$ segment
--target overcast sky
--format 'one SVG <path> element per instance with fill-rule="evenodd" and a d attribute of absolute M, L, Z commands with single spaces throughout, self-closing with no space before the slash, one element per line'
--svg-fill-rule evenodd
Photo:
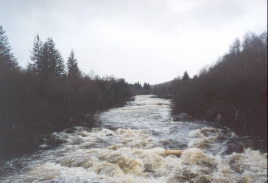
<path fill-rule="evenodd" d="M 252 31 L 258 34 L 267 30 L 267 0 L 138 0 L 0 0 L 0 23 L 5 31 L 20 66 L 25 67 L 30 60 L 29 56 L 33 46 L 34 37 L 38 34 L 43 42 L 49 37 L 52 37 L 66 62 L 73 48 L 80 68 L 85 74 L 93 71 L 101 76 L 113 75 L 119 78 L 125 78 L 127 82 L 132 83 L 137 81 L 155 84 L 171 80 L 180 75 L 181 77 L 186 69 L 190 76 L 197 74 L 202 67 L 213 64 L 221 56 L 227 52 L 235 38 L 242 39 L 246 32 Z"/>

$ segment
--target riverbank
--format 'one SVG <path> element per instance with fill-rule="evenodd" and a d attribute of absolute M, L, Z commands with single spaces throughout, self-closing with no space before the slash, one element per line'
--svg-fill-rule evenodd
<path fill-rule="evenodd" d="M 160 85 L 154 88 L 154 93 L 159 96 L 170 96 L 172 103 L 172 110 L 173 114 L 177 115 L 182 113 L 186 113 L 192 116 L 196 119 L 211 121 L 215 122 L 232 129 L 237 133 L 246 136 L 250 136 L 259 141 L 267 142 L 267 31 L 261 34 L 247 33 L 241 41 L 236 39 L 231 46 L 229 52 L 220 57 L 213 65 L 202 68 L 197 76 L 190 78 L 187 72 L 184 73 L 183 77 L 179 77 L 168 83 Z"/>
<path fill-rule="evenodd" d="M 55 148 L 42 150 L 30 156 L 14 159 L 4 164 L 0 169 L 5 173 L 0 177 L 3 183 L 20 181 L 25 182 L 32 180 L 36 181 L 65 182 L 86 182 L 89 180 L 97 182 L 102 182 L 121 183 L 126 182 L 161 183 L 168 182 L 172 183 L 179 182 L 244 182 L 250 182 L 263 183 L 267 178 L 267 155 L 251 149 L 247 148 L 240 150 L 237 149 L 245 140 L 229 130 L 206 121 L 178 122 L 172 121 L 170 113 L 170 101 L 148 96 L 136 96 L 134 101 L 128 102 L 126 106 L 114 108 L 104 112 L 99 116 L 102 123 L 101 127 L 97 128 L 88 128 L 79 126 L 56 133 L 53 133 L 54 138 L 63 141 L 61 145 Z M 45 143 L 41 145 L 44 147 L 50 143 Z"/>

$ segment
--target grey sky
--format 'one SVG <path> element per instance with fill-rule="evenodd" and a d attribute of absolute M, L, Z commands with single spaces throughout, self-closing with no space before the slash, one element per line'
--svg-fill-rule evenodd
<path fill-rule="evenodd" d="M 78 61 L 78 65 L 83 72 L 88 73 L 92 70 L 101 76 L 112 75 L 125 78 L 128 82 L 132 83 L 137 81 L 155 84 L 171 80 L 187 70 L 191 77 L 197 73 L 203 66 L 212 64 L 229 49 L 229 45 L 237 38 L 242 39 L 244 34 L 249 30 L 259 34 L 267 29 L 267 0 L 147 0 L 0 0 L 0 24 L 4 29 L 20 65 L 24 68 L 30 60 L 29 55 L 33 45 L 33 40 L 37 33 L 44 42 L 49 37 L 53 38 L 65 61 L 73 48 Z"/>

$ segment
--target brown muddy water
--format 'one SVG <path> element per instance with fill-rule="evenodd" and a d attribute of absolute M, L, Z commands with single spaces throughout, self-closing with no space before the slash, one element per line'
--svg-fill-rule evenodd
<path fill-rule="evenodd" d="M 134 101 L 128 102 L 125 107 L 116 108 L 100 114 L 99 119 L 102 123 L 101 128 L 76 127 L 72 130 L 68 129 L 59 133 L 54 133 L 49 136 L 64 143 L 55 148 L 49 149 L 49 141 L 40 145 L 41 150 L 33 154 L 2 163 L 0 181 L 2 183 L 13 182 L 17 183 L 32 182 L 70 182 L 93 183 L 183 183 L 207 183 L 211 182 L 224 183 L 260 183 L 267 182 L 267 153 L 262 153 L 257 150 L 252 150 L 245 145 L 249 141 L 243 137 L 238 137 L 235 133 L 228 129 L 215 124 L 203 121 L 185 122 L 173 122 L 170 113 L 170 101 L 146 95 L 147 96 L 136 96 Z"/>

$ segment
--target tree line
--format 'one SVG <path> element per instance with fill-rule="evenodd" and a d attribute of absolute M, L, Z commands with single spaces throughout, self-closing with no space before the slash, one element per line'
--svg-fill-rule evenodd
<path fill-rule="evenodd" d="M 131 87 L 133 95 L 145 95 L 152 94 L 151 85 L 148 83 L 144 82 L 143 86 L 138 82 L 133 83 L 135 84 L 131 84 Z"/>
<path fill-rule="evenodd" d="M 15 57 L 11 50 L 8 39 L 2 26 L 0 26 L 0 127 L 0 158 L 9 158 L 26 152 L 30 152 L 40 144 L 40 139 L 41 135 L 49 134 L 49 133 L 78 125 L 82 125 L 90 127 L 94 126 L 97 114 L 112 107 L 123 104 L 132 97 L 131 86 L 123 78 L 91 76 L 82 73 L 78 66 L 78 63 L 73 50 L 72 50 L 65 66 L 64 61 L 61 54 L 52 38 L 48 38 L 45 42 L 42 42 L 38 35 L 34 39 L 33 48 L 30 54 L 31 61 L 25 70 L 19 66 Z"/>
<path fill-rule="evenodd" d="M 172 110 L 174 114 L 179 114 L 183 112 L 187 113 L 198 119 L 213 121 L 234 129 L 236 132 L 253 136 L 260 139 L 267 139 L 267 31 L 259 35 L 250 32 L 245 35 L 243 40 L 236 39 L 230 47 L 229 52 L 221 57 L 215 64 L 209 67 L 205 67 L 200 70 L 200 73 L 191 79 L 186 71 L 182 77 L 176 78 L 169 83 L 154 89 L 154 93 L 160 96 L 170 94 L 172 101 Z"/>

